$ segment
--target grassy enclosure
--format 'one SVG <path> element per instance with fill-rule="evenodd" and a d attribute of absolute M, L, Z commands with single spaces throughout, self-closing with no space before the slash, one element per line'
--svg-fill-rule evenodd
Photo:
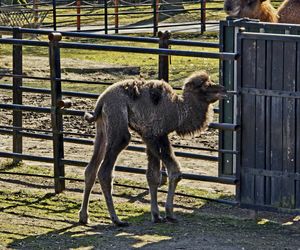
<path fill-rule="evenodd" d="M 58 195 L 53 192 L 53 179 L 25 176 L 14 176 L 9 173 L 18 172 L 28 174 L 53 175 L 53 168 L 51 164 L 26 162 L 15 166 L 5 159 L 0 158 L 0 170 L 8 173 L 0 175 L 0 249 L 133 249 L 137 248 L 154 249 L 298 249 L 300 245 L 299 216 L 262 213 L 255 214 L 251 211 L 223 205 L 189 197 L 175 196 L 175 211 L 179 220 L 179 224 L 151 224 L 150 219 L 149 191 L 135 188 L 129 188 L 121 185 L 132 185 L 147 188 L 145 176 L 116 172 L 114 195 L 117 212 L 120 217 L 132 224 L 127 228 L 121 229 L 111 226 L 104 200 L 98 182 L 94 188 L 90 204 L 91 223 L 86 226 L 77 224 L 82 195 L 83 183 L 73 180 L 67 181 L 67 191 Z M 64 79 L 114 82 L 126 78 L 141 75 L 148 79 L 156 79 L 158 74 L 158 55 L 67 49 L 61 49 L 62 73 Z M 180 87 L 184 79 L 192 72 L 198 70 L 206 70 L 217 83 L 219 78 L 219 60 L 213 59 L 172 56 L 170 67 L 170 85 Z M 234 187 L 222 185 L 183 180 L 177 190 L 181 193 L 212 199 L 232 200 L 234 195 Z M 24 56 L 24 76 L 49 77 L 48 48 L 24 46 L 23 50 Z M 216 130 L 208 130 L 205 135 L 180 140 L 172 135 L 172 141 L 181 145 L 202 145 L 217 149 L 218 139 Z M 196 173 L 217 175 L 217 164 L 213 162 L 188 160 L 179 158 L 185 171 Z M 24 144 L 25 153 L 52 157 L 51 142 L 46 143 L 42 140 L 28 138 Z M 146 168 L 146 158 L 143 153 L 126 151 L 118 160 L 118 164 Z M 92 147 L 66 143 L 66 158 L 88 160 L 91 155 Z M 50 129 L 49 116 L 33 115 L 29 112 L 24 112 L 24 125 L 29 128 Z M 63 82 L 63 90 L 96 93 L 101 93 L 105 87 L 95 84 L 79 84 Z M 11 73 L 12 63 L 11 56 L 12 46 L 0 44 L 0 70 L 5 73 Z M 82 121 L 66 115 L 64 122 L 69 132 L 80 132 L 84 127 L 84 133 L 94 133 L 94 127 L 89 127 Z M 204 35 L 183 33 L 173 34 L 172 38 L 218 42 L 218 33 L 212 32 Z M 149 47 L 149 44 L 104 40 L 63 38 L 67 41 L 76 41 L 99 44 Z M 25 95 L 23 102 L 28 105 L 49 106 L 50 98 L 45 95 Z M 70 179 L 83 179 L 83 168 L 66 166 L 66 176 Z M 126 24 L 141 22 L 152 17 L 143 15 L 133 15 L 129 17 L 121 16 L 120 24 Z M 49 88 L 49 81 L 36 80 L 23 78 L 23 86 Z M 84 110 L 93 108 L 95 100 L 85 100 L 73 98 L 75 107 Z M 163 22 L 175 22 L 179 19 L 189 21 L 193 20 L 199 13 L 189 13 L 173 16 Z M 10 152 L 12 147 L 11 137 L 0 134 L 0 147 Z M 0 111 L 1 125 L 12 125 L 12 113 Z M 1 102 L 12 103 L 11 91 L 1 90 L 0 95 Z M 217 51 L 217 49 L 172 46 L 175 50 Z M 208 15 L 208 19 L 213 20 L 225 16 L 221 10 Z M 160 211 L 164 210 L 165 193 L 159 193 Z M 222 8 L 222 3 L 208 2 L 207 7 Z M 11 83 L 11 77 L 1 77 L 1 83 Z M 62 10 L 61 14 L 72 14 L 76 9 Z M 72 17 L 63 17 L 65 21 L 72 23 Z M 128 7 L 126 11 L 137 10 L 137 7 Z M 83 23 L 88 25 L 91 21 L 82 19 Z M 184 8 L 198 8 L 195 4 Z M 40 36 L 40 40 L 47 41 L 46 37 Z M 137 34 L 141 36 L 149 36 L 152 34 Z M 113 23 L 112 16 L 108 22 Z M 152 48 L 158 48 L 153 43 Z"/>
<path fill-rule="evenodd" d="M 146 191 L 115 186 L 114 195 L 117 211 L 123 219 L 130 223 L 130 227 L 121 229 L 111 226 L 103 198 L 99 199 L 99 184 L 97 184 L 91 197 L 90 208 L 91 223 L 87 226 L 77 225 L 77 216 L 81 199 L 81 183 L 70 181 L 66 192 L 55 196 L 52 190 L 52 179 L 47 179 L 1 175 L 0 190 L 1 203 L 0 208 L 0 248 L 5 249 L 110 249 L 116 248 L 129 249 L 143 248 L 148 249 L 242 249 L 297 249 L 299 245 L 299 216 L 279 216 L 275 214 L 260 213 L 256 220 L 251 217 L 249 211 L 208 202 L 192 198 L 176 196 L 175 204 L 176 214 L 180 221 L 178 224 L 154 224 L 150 223 L 149 195 Z M 47 174 L 52 170 L 47 170 L 46 166 L 21 165 L 12 167 L 8 164 L 1 164 L 1 170 L 5 169 L 9 172 L 22 171 L 29 173 L 38 173 Z M 222 192 L 209 193 L 199 189 L 184 187 L 179 187 L 181 192 L 214 198 L 219 197 L 225 198 Z M 139 182 L 121 178 L 116 178 L 116 183 L 146 186 L 145 182 Z M 159 194 L 159 201 L 165 200 L 165 194 Z M 161 210 L 164 204 L 160 202 Z"/>

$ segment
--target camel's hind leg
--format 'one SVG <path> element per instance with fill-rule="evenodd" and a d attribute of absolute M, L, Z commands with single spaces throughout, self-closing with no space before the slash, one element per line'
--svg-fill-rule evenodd
<path fill-rule="evenodd" d="M 157 138 L 147 139 L 143 138 L 147 146 L 148 166 L 146 174 L 147 180 L 149 186 L 151 202 L 151 213 L 152 221 L 155 223 L 163 222 L 164 220 L 160 216 L 157 199 L 158 186 L 159 187 L 161 182 L 160 165 L 160 152 L 159 143 Z"/>
<path fill-rule="evenodd" d="M 79 222 L 84 224 L 88 223 L 88 209 L 89 199 L 90 193 L 95 182 L 96 177 L 102 158 L 103 160 L 103 155 L 105 148 L 105 138 L 102 129 L 103 129 L 103 125 L 101 120 L 99 120 L 96 124 L 96 130 L 97 130 L 95 139 L 93 156 L 92 157 L 90 161 L 85 170 L 85 185 L 83 199 L 81 207 L 79 214 Z"/>
<path fill-rule="evenodd" d="M 113 114 L 110 121 L 110 117 L 108 115 L 106 122 L 107 142 L 106 147 L 106 151 L 98 173 L 98 176 L 105 199 L 110 216 L 113 223 L 118 226 L 126 226 L 129 224 L 121 221 L 116 214 L 113 202 L 112 195 L 112 184 L 113 178 L 112 174 L 115 162 L 119 154 L 122 150 L 126 148 L 129 143 L 131 135 L 130 134 L 128 128 L 127 116 L 121 117 L 123 116 L 119 116 L 117 120 L 114 118 L 116 114 Z"/>
<path fill-rule="evenodd" d="M 178 161 L 177 161 L 170 142 L 167 136 L 164 136 L 160 138 L 161 158 L 164 164 L 167 168 L 168 176 L 169 180 L 168 189 L 168 193 L 166 202 L 165 206 L 166 214 L 166 218 L 167 220 L 172 222 L 176 222 L 176 218 L 174 217 L 173 210 L 173 203 L 175 191 L 178 183 L 181 179 L 180 165 Z"/>

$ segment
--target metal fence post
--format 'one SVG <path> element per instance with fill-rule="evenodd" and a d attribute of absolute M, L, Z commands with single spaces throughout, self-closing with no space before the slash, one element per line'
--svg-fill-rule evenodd
<path fill-rule="evenodd" d="M 53 11 L 53 30 L 56 31 L 57 29 L 57 23 L 56 8 L 56 0 L 52 0 L 52 4 L 53 8 L 52 13 Z"/>
<path fill-rule="evenodd" d="M 13 104 L 22 104 L 22 90 L 21 92 L 20 88 L 22 85 L 22 79 L 21 75 L 23 74 L 22 65 L 22 45 L 15 45 L 14 43 L 13 48 L 13 83 Z M 16 153 L 22 154 L 22 147 L 23 143 L 22 136 L 19 132 L 18 130 L 14 129 L 13 132 L 13 152 Z M 22 127 L 22 111 L 13 110 L 13 127 Z M 13 28 L 13 38 L 16 39 L 22 39 L 22 33 L 20 32 L 20 28 Z M 17 163 L 21 160 L 15 159 L 12 162 Z"/>
<path fill-rule="evenodd" d="M 201 34 L 203 34 L 206 30 L 206 0 L 201 0 L 200 3 L 201 7 L 200 5 L 201 10 L 200 14 L 201 22 Z"/>
<path fill-rule="evenodd" d="M 55 188 L 55 192 L 58 193 L 62 192 L 65 188 L 65 180 L 61 178 L 64 177 L 65 173 L 64 164 L 61 162 L 64 157 L 64 152 L 63 137 L 62 133 L 63 129 L 63 119 L 60 106 L 59 104 L 62 100 L 61 75 L 60 54 L 60 50 L 58 44 L 62 37 L 61 33 L 53 32 L 48 35 L 49 41 L 49 55 L 50 67 L 51 89 L 51 117 L 53 137 L 53 146 L 54 168 Z"/>
<path fill-rule="evenodd" d="M 158 2 L 159 4 L 158 0 L 152 0 L 153 16 L 153 36 L 156 36 L 158 31 L 158 13 L 159 15 L 158 10 Z"/>
<path fill-rule="evenodd" d="M 160 80 L 162 79 L 167 82 L 169 81 L 169 56 L 167 55 L 159 55 L 159 64 L 158 79 Z M 158 31 L 159 41 L 159 48 L 169 49 L 169 40 L 171 36 L 171 34 L 169 31 L 165 31 L 164 33 L 160 31 L 159 33 Z"/>
<path fill-rule="evenodd" d="M 108 34 L 108 5 L 107 1 L 109 0 L 104 0 L 104 24 L 105 34 Z"/>

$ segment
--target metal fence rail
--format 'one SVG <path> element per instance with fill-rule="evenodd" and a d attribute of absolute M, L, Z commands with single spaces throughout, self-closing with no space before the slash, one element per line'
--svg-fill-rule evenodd
<path fill-rule="evenodd" d="M 194 26 L 198 27 L 201 33 L 206 32 L 206 24 L 216 24 L 219 22 L 213 21 L 207 21 L 207 16 L 211 13 L 222 10 L 222 7 L 209 6 L 210 2 L 207 4 L 206 0 L 188 1 L 183 0 L 176 3 L 170 3 L 166 1 L 152 0 L 140 3 L 120 0 L 108 1 L 107 0 L 97 4 L 79 0 L 71 2 L 53 0 L 46 2 L 23 5 L 4 5 L 0 3 L 0 17 L 1 25 L 5 25 L 40 28 L 50 28 L 55 30 L 68 27 L 76 31 L 87 29 L 90 31 L 102 31 L 107 34 L 110 31 L 117 33 L 122 30 L 134 30 L 143 28 L 152 31 L 155 36 L 160 28 L 170 28 L 178 26 L 186 26 L 184 27 Z M 193 20 L 187 21 L 180 21 L 173 23 L 162 22 L 163 19 L 185 13 L 191 13 Z M 125 17 L 138 17 L 144 17 L 139 22 L 126 24 L 122 23 Z M 223 2 L 215 0 L 213 4 L 220 3 L 221 6 Z"/>
<path fill-rule="evenodd" d="M 12 158 L 16 161 L 21 160 L 41 161 L 54 164 L 54 169 L 55 191 L 58 193 L 65 189 L 65 174 L 64 165 L 84 166 L 88 163 L 64 158 L 64 142 L 80 144 L 92 145 L 92 140 L 84 138 L 78 138 L 70 137 L 70 135 L 79 136 L 79 134 L 66 132 L 63 131 L 63 116 L 68 115 L 83 116 L 84 111 L 67 108 L 64 98 L 65 95 L 77 97 L 86 97 L 96 99 L 98 95 L 82 92 L 62 91 L 62 81 L 75 81 L 61 79 L 60 50 L 67 48 L 78 49 L 98 50 L 109 49 L 114 51 L 157 54 L 159 59 L 158 65 L 159 71 L 159 78 L 168 78 L 168 60 L 165 60 L 169 55 L 182 56 L 207 57 L 222 60 L 235 60 L 238 55 L 234 53 L 206 52 L 194 52 L 182 50 L 174 50 L 169 48 L 169 44 L 211 47 L 218 48 L 218 44 L 210 43 L 192 42 L 177 40 L 172 40 L 169 33 L 161 33 L 159 38 L 150 38 L 119 36 L 64 32 L 60 33 L 43 30 L 33 30 L 29 29 L 0 27 L 0 31 L 5 30 L 13 33 L 13 38 L 0 39 L 0 44 L 13 44 L 13 74 L 2 74 L 13 78 L 13 84 L 1 84 L 0 88 L 13 91 L 13 104 L 0 104 L 0 109 L 13 110 L 13 126 L 0 126 L 0 133 L 12 135 L 14 148 L 13 152 L 0 152 L 0 157 Z M 51 85 L 51 89 L 34 88 L 22 86 L 23 75 L 22 68 L 22 46 L 40 46 L 49 47 L 50 77 L 39 77 L 39 79 L 50 81 Z M 128 41 L 132 40 L 145 43 L 152 43 L 156 42 L 160 48 L 156 49 L 134 47 L 114 46 L 109 46 L 90 44 L 85 44 L 70 42 L 60 42 L 63 35 L 69 36 L 87 38 L 112 39 L 122 41 Z M 53 157 L 45 157 L 22 154 L 22 141 L 23 137 L 39 138 L 53 141 Z M 22 111 L 37 112 L 51 114 L 52 129 L 50 130 L 23 128 L 22 123 Z M 51 94 L 51 107 L 36 107 L 28 105 L 23 105 L 21 96 L 23 92 Z M 184 173 L 183 177 L 188 179 L 214 182 L 235 185 L 237 179 L 229 177 L 220 177 L 199 175 Z M 199 153 L 183 152 L 176 150 L 176 156 L 214 161 L 218 161 L 218 157 Z M 49 42 L 28 40 L 22 39 L 24 33 L 45 34 L 49 34 Z M 232 124 L 226 124 L 217 123 L 209 125 L 214 129 L 236 130 L 239 126 Z M 212 150 L 208 148 L 192 147 L 185 147 L 190 150 L 213 151 L 225 154 L 237 154 L 232 150 Z M 132 168 L 121 166 L 117 166 L 115 170 L 136 173 L 145 173 L 145 169 Z M 131 145 L 126 149 L 143 153 L 146 147 L 137 145 Z M 100 84 L 108 85 L 109 83 L 100 82 Z M 135 141 L 136 144 L 141 144 L 141 141 Z M 84 81 L 78 81 L 81 83 L 87 83 Z M 94 82 L 87 82 L 88 85 Z M 29 75 L 25 78 L 31 78 Z M 93 135 L 85 135 L 90 137 Z"/>

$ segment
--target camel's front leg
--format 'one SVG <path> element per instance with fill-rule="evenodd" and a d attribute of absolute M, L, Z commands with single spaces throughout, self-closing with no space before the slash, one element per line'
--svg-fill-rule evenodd
<path fill-rule="evenodd" d="M 177 221 L 174 215 L 173 210 L 173 202 L 176 188 L 178 183 L 181 179 L 181 175 L 180 166 L 179 162 L 176 160 L 175 155 L 172 149 L 171 145 L 167 136 L 165 136 L 160 139 L 161 154 L 161 158 L 164 164 L 167 168 L 168 176 L 169 180 L 168 189 L 168 193 L 166 202 L 165 206 L 166 214 L 166 218 L 168 221 L 175 222 Z"/>

